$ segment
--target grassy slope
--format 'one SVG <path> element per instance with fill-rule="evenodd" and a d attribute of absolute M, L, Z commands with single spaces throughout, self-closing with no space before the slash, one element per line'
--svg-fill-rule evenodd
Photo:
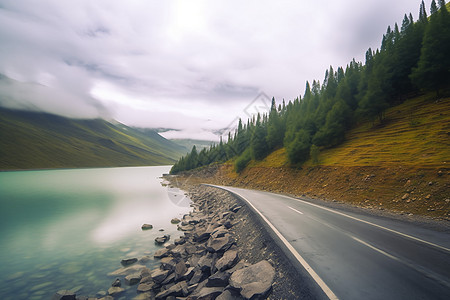
<path fill-rule="evenodd" d="M 384 123 L 374 125 L 370 122 L 365 123 L 353 129 L 347 134 L 345 142 L 337 147 L 321 151 L 319 158 L 319 164 L 323 166 L 346 166 L 350 167 L 363 166 L 394 166 L 433 167 L 446 167 L 446 163 L 450 165 L 450 98 L 444 99 L 437 102 L 431 100 L 429 96 L 423 96 L 409 100 L 398 106 L 389 109 L 386 113 L 386 119 Z M 252 164 L 255 166 L 263 166 L 280 167 L 287 164 L 287 158 L 283 148 L 270 156 L 262 162 Z M 306 161 L 305 166 L 312 166 L 312 161 Z"/>
<path fill-rule="evenodd" d="M 137 131 L 122 124 L 115 125 L 99 119 L 93 120 L 81 120 L 69 119 L 49 114 L 0 109 L 0 169 L 21 169 L 75 167 L 99 167 L 149 165 L 161 165 L 172 164 L 183 152 L 183 148 L 167 140 L 156 134 L 142 133 Z"/>
<path fill-rule="evenodd" d="M 404 213 L 410 213 L 450 219 L 450 97 L 436 102 L 427 96 L 423 96 L 408 101 L 387 111 L 384 125 L 363 124 L 350 131 L 345 142 L 337 147 L 321 151 L 318 166 L 307 160 L 302 169 L 292 169 L 288 165 L 284 148 L 274 152 L 261 162 L 253 162 L 239 175 L 235 173 L 231 162 L 196 173 L 204 181 L 250 187 L 299 195 L 303 194 L 333 200 L 344 201 L 359 206 L 374 209 L 387 209 Z"/>

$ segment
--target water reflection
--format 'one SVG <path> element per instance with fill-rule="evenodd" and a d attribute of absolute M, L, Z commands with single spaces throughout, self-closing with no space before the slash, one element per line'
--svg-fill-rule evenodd
<path fill-rule="evenodd" d="M 0 273 L 0 299 L 48 299 L 57 289 L 72 289 L 74 285 L 83 286 L 79 293 L 94 295 L 99 290 L 108 286 L 110 279 L 104 275 L 119 267 L 123 255 L 147 255 L 157 250 L 153 240 L 159 234 L 158 229 L 164 228 L 165 232 L 175 236 L 179 233 L 169 220 L 174 217 L 179 217 L 188 212 L 188 207 L 178 206 L 169 199 L 166 187 L 161 186 L 159 176 L 168 172 L 169 167 L 145 167 L 141 168 L 121 168 L 10 172 L 0 173 L 0 260 L 2 264 L 2 273 Z M 155 229 L 150 231 L 142 231 L 140 227 L 144 223 L 152 223 Z"/>

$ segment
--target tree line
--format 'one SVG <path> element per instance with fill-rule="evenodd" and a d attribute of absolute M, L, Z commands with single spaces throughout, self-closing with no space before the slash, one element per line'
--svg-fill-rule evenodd
<path fill-rule="evenodd" d="M 305 94 L 286 104 L 284 100 L 277 106 L 273 97 L 269 113 L 259 114 L 243 123 L 240 119 L 234 134 L 229 132 L 227 142 L 222 141 L 198 152 L 195 145 L 188 154 L 180 159 L 171 169 L 172 174 L 235 158 L 235 168 L 238 173 L 245 168 L 251 160 L 261 160 L 274 150 L 285 147 L 289 162 L 293 165 L 298 165 L 310 158 L 317 159 L 319 149 L 336 146 L 344 140 L 346 131 L 352 127 L 358 120 L 365 119 L 382 122 L 387 108 L 400 103 L 409 97 L 416 95 L 421 91 L 432 91 L 440 98 L 442 91 L 450 86 L 450 16 L 444 0 L 432 0 L 429 17 L 423 1 L 420 6 L 418 19 L 415 23 L 411 14 L 405 15 L 400 27 L 396 22 L 393 28 L 389 26 L 382 39 L 381 47 L 375 51 L 369 48 L 366 53 L 364 64 L 353 59 L 345 68 L 340 67 L 335 71 L 332 66 L 325 72 L 323 83 L 313 79 L 312 84 L 306 82 Z"/>

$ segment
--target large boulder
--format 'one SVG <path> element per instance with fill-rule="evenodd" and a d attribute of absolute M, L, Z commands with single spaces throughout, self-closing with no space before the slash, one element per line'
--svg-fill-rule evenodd
<path fill-rule="evenodd" d="M 264 260 L 245 268 L 235 271 L 231 276 L 229 282 L 231 287 L 240 290 L 241 295 L 246 299 L 250 299 L 255 296 L 265 295 L 271 288 L 275 275 L 275 270 L 271 264 L 268 261 Z"/>
<path fill-rule="evenodd" d="M 215 238 L 211 237 L 208 241 L 207 246 L 207 250 L 210 252 L 223 252 L 227 250 L 232 246 L 234 242 L 229 234 L 219 238 Z"/>
<path fill-rule="evenodd" d="M 238 254 L 237 250 L 227 250 L 222 257 L 216 262 L 215 267 L 217 270 L 222 271 L 226 270 L 233 267 L 237 262 L 239 258 L 238 259 Z"/>

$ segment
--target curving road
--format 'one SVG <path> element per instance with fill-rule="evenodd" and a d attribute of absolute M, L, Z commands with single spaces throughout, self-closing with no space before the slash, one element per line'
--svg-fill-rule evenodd
<path fill-rule="evenodd" d="M 299 199 L 266 192 L 229 187 L 215 186 L 229 191 L 248 202 L 249 206 L 259 214 L 277 241 L 300 269 L 306 270 L 323 292 L 330 299 L 450 299 L 450 233 L 438 232 L 398 221 L 332 209 Z"/>

